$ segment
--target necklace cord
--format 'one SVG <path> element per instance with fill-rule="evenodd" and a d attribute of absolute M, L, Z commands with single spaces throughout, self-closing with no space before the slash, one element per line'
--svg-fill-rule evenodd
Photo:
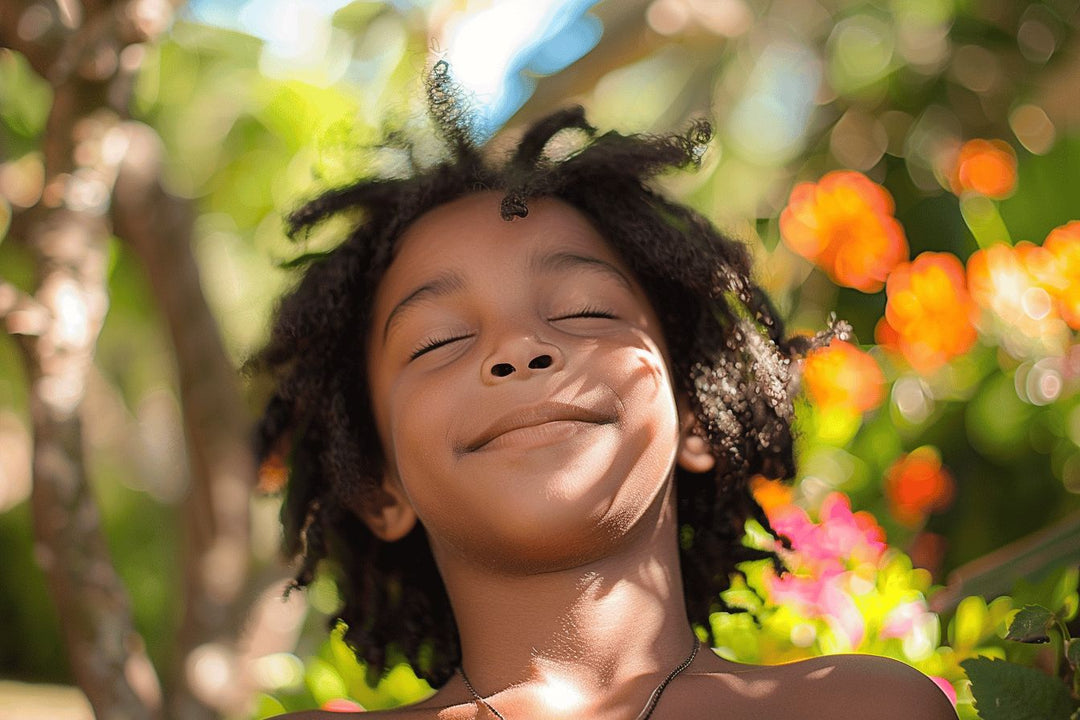
<path fill-rule="evenodd" d="M 693 662 L 701 645 L 695 636 L 690 654 L 663 679 L 651 694 L 647 703 L 635 720 L 647 720 L 651 716 L 657 705 L 663 692 L 669 684 Z M 476 691 L 469 680 L 462 666 L 458 668 L 466 687 L 475 700 L 487 708 L 498 720 L 507 720 L 504 716 Z"/>

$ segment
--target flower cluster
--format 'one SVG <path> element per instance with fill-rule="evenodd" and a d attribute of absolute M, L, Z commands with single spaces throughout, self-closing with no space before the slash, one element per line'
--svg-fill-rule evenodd
<path fill-rule="evenodd" d="M 966 266 L 952 253 L 925 252 L 908 262 L 908 242 L 894 214 L 894 200 L 885 188 L 855 171 L 832 171 L 816 182 L 797 183 L 780 218 L 780 234 L 788 248 L 822 268 L 836 284 L 870 293 L 886 287 L 886 310 L 875 330 L 875 339 L 920 374 L 929 375 L 973 347 L 980 331 L 997 337 L 1015 357 L 1064 355 L 1080 325 L 1080 219 L 1053 230 L 1042 244 L 996 245 L 973 253 Z M 871 359 L 858 357 L 856 348 L 837 345 L 839 349 L 807 359 L 805 372 L 808 394 L 819 407 L 858 414 L 881 403 Z M 1001 199 L 1013 194 L 1017 180 L 1017 157 L 1010 145 L 1000 140 L 974 139 L 963 144 L 947 161 L 948 186 L 956 195 Z"/>
<path fill-rule="evenodd" d="M 953 358 L 967 352 L 977 340 L 975 324 L 977 309 L 967 290 L 964 267 L 957 257 L 949 253 L 923 252 L 914 261 L 898 266 L 889 277 L 886 289 L 887 301 L 884 317 L 878 323 L 875 333 L 878 343 L 901 354 L 911 367 L 924 374 L 929 374 Z"/>
<path fill-rule="evenodd" d="M 789 248 L 822 268 L 836 284 L 868 292 L 876 292 L 882 287 L 889 272 L 908 256 L 908 244 L 902 227 L 894 216 L 894 202 L 888 191 L 856 171 L 835 171 L 827 174 L 817 183 L 807 182 L 798 184 L 792 191 L 788 205 L 781 214 L 780 225 L 782 237 Z"/>
<path fill-rule="evenodd" d="M 824 653 L 857 651 L 889 656 L 909 663 L 932 676 L 959 674 L 950 665 L 940 644 L 940 621 L 928 608 L 924 593 L 930 588 L 930 573 L 912 567 L 909 557 L 886 546 L 885 532 L 869 512 L 853 512 L 847 497 L 835 491 L 823 500 L 815 522 L 805 510 L 793 504 L 778 502 L 771 482 L 761 481 L 755 485 L 755 496 L 766 500 L 767 514 L 775 531 L 789 540 L 790 550 L 776 545 L 790 571 L 778 576 L 768 563 L 745 563 L 746 582 L 738 582 L 723 596 L 730 605 L 743 608 L 750 614 L 715 613 L 710 621 L 722 655 L 743 662 L 782 662 Z M 955 702 L 956 695 L 950 682 L 938 676 L 934 679 Z M 759 632 L 745 632 L 753 623 L 761 627 Z"/>
<path fill-rule="evenodd" d="M 883 373 L 873 357 L 852 344 L 842 340 L 834 340 L 830 345 L 811 352 L 803 362 L 802 379 L 808 395 L 815 405 L 827 412 L 835 411 L 856 415 L 875 409 L 883 402 L 885 379 Z"/>
<path fill-rule="evenodd" d="M 850 649 L 859 648 L 865 636 L 865 624 L 854 598 L 869 574 L 866 570 L 875 568 L 885 550 L 884 532 L 869 513 L 853 513 L 846 496 L 836 493 L 827 497 L 820 508 L 820 523 L 814 523 L 802 508 L 792 505 L 772 510 L 770 521 L 777 532 L 790 540 L 791 551 L 780 551 L 791 572 L 768 578 L 769 599 L 778 604 L 790 604 L 808 617 L 824 619 L 837 637 Z"/>
<path fill-rule="evenodd" d="M 973 300 L 985 311 L 979 325 L 983 331 L 998 338 L 1008 352 L 1016 357 L 1035 355 L 1063 355 L 1071 340 L 1071 330 L 1080 329 L 1080 221 L 1073 221 L 1052 231 L 1041 246 L 1026 242 L 1011 246 L 1000 244 L 976 252 L 969 258 L 967 266 L 968 284 Z"/>

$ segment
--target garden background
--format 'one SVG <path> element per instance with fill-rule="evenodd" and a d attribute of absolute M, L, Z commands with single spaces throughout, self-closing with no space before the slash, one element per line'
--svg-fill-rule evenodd
<path fill-rule="evenodd" d="M 724 656 L 748 662 L 778 662 L 832 651 L 875 652 L 907 661 L 935 678 L 965 719 L 977 717 L 962 660 L 995 656 L 1073 682 L 1072 665 L 1060 657 L 1076 614 L 1080 532 L 1080 72 L 1080 0 L 620 0 L 343 2 L 332 0 L 0 0 L 0 383 L 0 718 L 146 717 L 253 718 L 305 707 L 387 707 L 425 692 L 406 665 L 372 680 L 324 626 L 338 599 L 331 578 L 281 600 L 290 573 L 277 554 L 280 467 L 256 468 L 247 448 L 251 423 L 265 397 L 265 381 L 237 371 L 263 340 L 274 298 L 291 283 L 288 260 L 326 246 L 327 236 L 292 245 L 283 237 L 282 216 L 313 192 L 371 170 L 374 155 L 363 150 L 389 126 L 419 121 L 421 78 L 434 60 L 445 59 L 474 94 L 482 133 L 512 128 L 566 103 L 581 103 L 600 129 L 665 132 L 708 117 L 717 133 L 699 172 L 662 178 L 662 185 L 747 243 L 759 261 L 760 278 L 794 332 L 815 332 L 834 315 L 852 324 L 853 337 L 807 359 L 800 410 L 799 475 L 790 487 L 759 477 L 755 493 L 793 545 L 785 579 L 755 564 L 725 598 L 746 613 L 715 613 L 709 629 Z M 1004 639 L 1014 611 L 1029 602 L 1057 613 L 1044 646 Z M 751 526 L 747 542 L 771 542 Z"/>

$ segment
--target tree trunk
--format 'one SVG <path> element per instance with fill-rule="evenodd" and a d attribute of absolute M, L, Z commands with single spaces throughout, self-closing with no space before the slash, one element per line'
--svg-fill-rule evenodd
<path fill-rule="evenodd" d="M 137 44 L 156 38 L 170 23 L 174 7 L 164 0 L 28 2 L 24 0 L 4 0 L 0 8 L 0 44 L 18 50 L 53 87 L 54 97 L 43 144 L 46 178 L 42 201 L 13 223 L 10 241 L 25 243 L 36 255 L 39 285 L 31 298 L 0 279 L 0 319 L 20 343 L 31 383 L 30 406 L 34 440 L 32 507 L 39 558 L 60 616 L 72 670 L 99 720 L 161 718 L 162 700 L 156 674 L 133 627 L 130 602 L 108 553 L 86 471 L 81 420 L 83 399 L 97 339 L 107 309 L 106 250 L 112 222 L 144 262 L 173 339 L 192 471 L 191 490 L 185 503 L 184 618 L 179 635 L 178 676 L 170 689 L 170 715 L 186 720 L 216 717 L 219 710 L 237 711 L 248 697 L 237 675 L 207 686 L 202 658 L 233 660 L 240 621 L 235 607 L 247 580 L 249 551 L 248 504 L 254 473 L 246 419 L 235 373 L 222 348 L 216 326 L 203 297 L 190 247 L 192 209 L 162 191 L 160 143 L 151 129 L 124 120 L 141 53 Z"/>
<path fill-rule="evenodd" d="M 153 129 L 137 123 L 126 123 L 127 150 L 116 184 L 113 206 L 116 233 L 140 256 L 158 305 L 166 320 L 176 355 L 180 395 L 191 470 L 190 490 L 185 505 L 184 610 L 176 647 L 178 676 L 170 685 L 170 715 L 187 720 L 214 717 L 207 705 L 236 715 L 249 697 L 234 650 L 235 638 L 242 619 L 237 613 L 249 570 L 249 501 L 256 471 L 250 445 L 250 425 L 242 404 L 236 371 L 227 358 L 216 325 L 202 293 L 198 270 L 191 248 L 193 213 L 186 203 L 164 192 L 160 179 L 164 159 L 162 144 Z M 230 669 L 228 678 L 218 673 L 208 676 L 198 670 L 200 658 L 212 657 Z"/>

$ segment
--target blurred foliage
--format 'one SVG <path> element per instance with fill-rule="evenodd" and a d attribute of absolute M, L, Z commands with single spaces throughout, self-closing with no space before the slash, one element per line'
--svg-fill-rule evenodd
<path fill-rule="evenodd" d="M 809 539 L 825 515 L 874 549 L 862 564 L 807 565 L 787 589 L 756 565 L 730 595 L 747 614 L 713 616 L 712 627 L 726 655 L 763 663 L 846 649 L 889 654 L 944 679 L 955 691 L 963 717 L 975 717 L 960 661 L 979 654 L 1038 665 L 1038 650 L 1003 640 L 1012 612 L 1027 602 L 1075 615 L 1077 551 L 1061 544 L 1046 546 L 1032 575 L 1018 580 L 1001 567 L 998 598 L 968 597 L 932 613 L 935 586 L 964 564 L 1080 511 L 1080 347 L 1076 342 L 1080 232 L 1075 185 L 1080 176 L 1080 129 L 1073 94 L 1080 77 L 1078 0 L 1005 1 L 931 0 L 764 0 L 609 2 L 594 8 L 608 30 L 595 49 L 567 70 L 539 81 L 511 126 L 568 102 L 583 103 L 595 125 L 626 131 L 666 131 L 699 114 L 714 120 L 718 136 L 699 173 L 665 178 L 663 185 L 747 242 L 758 260 L 760 278 L 795 331 L 815 331 L 834 313 L 855 328 L 851 341 L 809 359 L 799 422 L 800 475 L 791 491 L 760 478 L 758 495 L 771 512 L 798 518 Z M 415 103 L 430 41 L 465 3 L 445 1 L 426 13 L 410 3 L 354 2 L 326 19 L 326 42 L 297 58 L 242 32 L 179 22 L 160 45 L 148 48 L 131 112 L 159 132 L 168 150 L 168 187 L 198 208 L 195 244 L 206 293 L 238 365 L 262 342 L 274 298 L 292 281 L 284 263 L 333 241 L 333 227 L 295 246 L 282 237 L 281 216 L 310 193 L 378 167 L 384 158 L 366 149 L 389 127 L 413 124 L 423 112 Z M 88 401 L 95 419 L 88 438 L 94 479 L 115 561 L 133 596 L 137 622 L 159 667 L 166 665 L 179 611 L 175 560 L 180 530 L 174 509 L 188 482 L 170 350 L 138 263 L 126 247 L 114 243 L 109 284 L 111 304 Z M 0 640 L 0 676 L 66 681 L 56 624 L 33 558 L 26 504 L 29 470 L 25 381 L 11 340 L 0 340 L 0 610 L 7 619 Z M 312 611 L 296 647 L 257 659 L 257 717 L 346 698 L 384 708 L 418 697 L 427 689 L 401 664 L 373 686 L 334 633 L 327 641 L 323 627 L 336 595 L 309 593 Z M 52 93 L 16 53 L 0 49 L 0 230 L 39 199 L 43 177 L 40 145 Z M 6 278 L 23 289 L 33 286 L 33 263 L 21 245 L 0 233 L 0 265 Z M 269 563 L 279 537 L 270 512 L 259 506 L 254 554 Z M 263 397 L 256 383 L 250 393 L 253 411 Z"/>

